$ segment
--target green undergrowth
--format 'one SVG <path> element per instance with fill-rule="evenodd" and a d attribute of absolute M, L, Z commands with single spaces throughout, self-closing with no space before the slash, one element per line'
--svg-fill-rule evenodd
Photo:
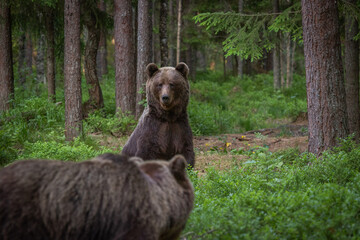
<path fill-rule="evenodd" d="M 273 85 L 273 76 L 270 74 L 260 74 L 252 76 L 245 76 L 241 79 L 237 77 L 230 77 L 224 81 L 220 72 L 204 72 L 198 74 L 195 82 L 191 82 L 191 98 L 189 106 L 189 116 L 192 129 L 196 135 L 214 135 L 224 133 L 238 133 L 250 130 L 259 129 L 278 126 L 275 120 L 287 118 L 294 118 L 301 112 L 306 111 L 306 93 L 305 78 L 295 74 L 292 88 L 281 90 L 274 90 Z"/>
<path fill-rule="evenodd" d="M 349 140 L 342 142 L 342 146 L 331 151 L 324 153 L 322 157 L 317 158 L 313 155 L 308 153 L 301 154 L 295 149 L 274 153 L 261 151 L 262 154 L 252 154 L 247 161 L 235 163 L 234 166 L 224 171 L 219 171 L 209 167 L 205 175 L 198 176 L 196 172 L 188 171 L 194 186 L 196 198 L 194 208 L 183 234 L 188 239 L 360 239 L 360 147 Z"/>
<path fill-rule="evenodd" d="M 88 117 L 83 121 L 83 130 L 84 134 L 74 141 L 70 142 L 65 141 L 64 129 L 65 127 L 65 113 L 64 102 L 63 83 L 59 82 L 57 88 L 56 103 L 52 103 L 47 100 L 47 91 L 44 86 L 40 84 L 35 87 L 30 82 L 26 84 L 27 91 L 22 90 L 18 86 L 15 90 L 15 100 L 11 103 L 14 107 L 10 110 L 4 113 L 0 114 L 0 166 L 4 166 L 16 159 L 23 159 L 36 158 L 79 161 L 87 159 L 106 152 L 111 152 L 115 150 L 101 146 L 90 134 L 96 134 L 111 135 L 119 137 L 130 134 L 134 129 L 136 122 L 133 116 L 120 113 L 115 113 L 115 91 L 113 86 L 114 82 L 111 77 L 112 70 L 104 79 L 101 83 L 105 105 L 104 109 L 90 113 Z M 83 92 L 83 102 L 87 102 L 88 97 L 87 89 L 84 78 L 82 84 Z"/>

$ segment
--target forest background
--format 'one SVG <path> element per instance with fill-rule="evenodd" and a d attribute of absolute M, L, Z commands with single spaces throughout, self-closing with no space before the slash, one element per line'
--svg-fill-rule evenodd
<path fill-rule="evenodd" d="M 357 143 L 359 128 L 359 29 L 358 25 L 360 1 L 298 1 L 294 0 L 214 1 L 165 0 L 160 1 L 52 0 L 12 1 L 0 0 L 0 159 L 2 167 L 18 159 L 41 158 L 81 161 L 105 152 L 119 153 L 133 129 L 145 105 L 144 84 L 146 78 L 144 70 L 147 63 L 154 62 L 161 66 L 174 66 L 181 60 L 190 66 L 191 99 L 188 110 L 194 136 L 197 167 L 188 171 L 195 188 L 196 204 L 182 238 L 195 239 L 232 239 L 327 238 L 346 239 L 359 237 L 360 199 L 360 149 Z M 290 144 L 287 140 L 298 136 L 299 145 Z M 272 149 L 270 144 L 284 142 L 282 148 Z"/>

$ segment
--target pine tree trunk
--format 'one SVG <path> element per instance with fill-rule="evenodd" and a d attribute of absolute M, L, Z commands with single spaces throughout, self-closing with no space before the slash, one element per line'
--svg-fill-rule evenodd
<path fill-rule="evenodd" d="M 97 75 L 96 62 L 96 58 L 98 50 L 99 43 L 100 37 L 100 31 L 96 23 L 96 17 L 90 8 L 83 11 L 83 21 L 86 27 L 87 31 L 84 60 L 85 76 L 89 94 L 89 99 L 85 106 L 83 115 L 86 115 L 95 109 L 100 109 L 104 107 L 104 104 L 102 92 Z"/>
<path fill-rule="evenodd" d="M 170 29 L 169 34 L 169 53 L 168 57 L 169 61 L 169 66 L 176 66 L 176 46 L 177 36 L 176 31 L 173 31 L 173 29 Z M 169 0 L 169 6 L 168 10 L 169 14 L 169 22 L 171 23 L 175 23 L 177 18 L 176 13 L 175 15 L 176 9 L 176 4 L 174 4 L 174 1 L 176 0 Z"/>
<path fill-rule="evenodd" d="M 237 56 L 237 62 L 238 64 L 237 71 L 238 77 L 239 75 L 242 80 L 243 76 L 243 58 L 242 60 L 241 56 Z M 244 0 L 239 0 L 238 3 L 238 9 L 239 13 L 243 13 L 244 4 Z"/>
<path fill-rule="evenodd" d="M 137 50 L 137 77 L 136 75 L 137 83 L 136 111 L 136 118 L 138 119 L 141 115 L 144 109 L 143 101 L 146 99 L 146 82 L 147 78 L 145 73 L 145 69 L 147 64 L 151 63 L 152 35 L 152 25 L 151 16 L 149 12 L 151 1 L 147 0 L 139 0 L 138 5 L 138 19 Z"/>
<path fill-rule="evenodd" d="M 355 41 L 353 38 L 358 34 L 358 22 L 351 15 L 346 15 L 345 18 L 345 73 L 346 83 L 345 87 L 346 93 L 346 98 L 348 114 L 348 124 L 350 133 L 355 133 L 356 140 L 360 139 L 359 138 L 360 126 L 359 119 L 360 121 L 359 102 L 359 41 Z M 355 4 L 355 0 L 348 1 Z"/>
<path fill-rule="evenodd" d="M 30 34 L 29 31 L 26 31 L 25 36 L 26 36 L 25 43 L 25 58 L 26 70 L 26 74 L 27 76 L 31 76 L 32 72 L 33 56 L 33 48 L 32 39 Z"/>
<path fill-rule="evenodd" d="M 65 137 L 67 141 L 70 141 L 82 134 L 82 99 L 81 82 L 80 39 L 80 0 L 65 0 L 64 9 L 64 81 L 65 89 L 64 93 L 65 97 Z"/>
<path fill-rule="evenodd" d="M 285 79 L 286 59 L 283 49 L 285 49 L 286 44 L 286 40 L 282 34 L 280 34 L 280 67 L 280 75 L 281 83 L 280 88 L 284 88 L 285 84 Z"/>
<path fill-rule="evenodd" d="M 0 19 L 3 21 L 0 21 L 0 82 L 0 112 L 10 109 L 11 105 L 9 101 L 13 98 L 14 94 L 14 80 L 13 75 L 12 52 L 11 29 L 11 19 L 9 1 L 7 0 L 0 0 Z"/>
<path fill-rule="evenodd" d="M 22 33 L 20 36 L 18 47 L 19 48 L 18 53 L 18 66 L 19 82 L 21 86 L 25 84 L 26 80 L 26 76 L 25 57 L 25 39 L 26 41 L 25 33 Z"/>
<path fill-rule="evenodd" d="M 286 88 L 288 88 L 290 87 L 291 71 L 291 44 L 290 33 L 287 33 L 286 36 L 286 69 Z"/>
<path fill-rule="evenodd" d="M 124 113 L 129 113 L 135 115 L 136 87 L 135 51 L 133 39 L 132 16 L 131 0 L 114 0 L 114 6 L 115 10 L 114 17 L 114 24 L 115 28 L 114 32 L 115 38 L 115 70 L 116 90 L 115 94 L 117 111 L 121 111 Z"/>
<path fill-rule="evenodd" d="M 289 87 L 293 86 L 292 85 L 294 73 L 295 63 L 295 54 L 296 46 L 296 42 L 292 42 L 291 47 L 291 56 L 290 73 L 290 77 L 288 83 L 289 83 Z"/>
<path fill-rule="evenodd" d="M 106 31 L 105 29 L 101 29 L 100 32 L 100 37 L 96 60 L 97 66 L 97 75 L 99 80 L 101 81 L 103 77 L 104 74 L 105 76 L 108 72 L 107 59 L 107 50 L 106 35 Z M 106 10 L 106 5 L 104 1 L 105 0 L 100 0 L 99 5 L 99 9 L 100 11 L 105 12 Z"/>
<path fill-rule="evenodd" d="M 167 26 L 167 19 L 168 11 L 167 0 L 161 0 L 160 15 L 160 24 L 159 28 L 160 38 L 160 42 L 161 62 L 161 66 L 168 66 L 168 45 Z"/>
<path fill-rule="evenodd" d="M 38 40 L 37 46 L 36 65 L 37 81 L 45 84 L 46 82 L 44 64 L 45 66 L 45 57 L 44 59 L 45 51 L 45 37 L 43 33 L 41 33 Z"/>
<path fill-rule="evenodd" d="M 49 101 L 54 102 L 56 101 L 56 97 L 55 92 L 56 89 L 55 84 L 55 49 L 54 28 L 54 10 L 52 9 L 48 9 L 46 16 L 46 49 L 46 77 L 48 92 L 48 97 Z"/>
<path fill-rule="evenodd" d="M 198 62 L 199 68 L 202 71 L 206 71 L 206 58 L 204 52 L 205 51 L 201 49 L 200 51 L 199 48 L 196 52 L 196 57 Z"/>
<path fill-rule="evenodd" d="M 280 45 L 277 41 L 273 50 L 273 73 L 274 89 L 280 89 L 281 87 L 281 81 L 280 76 L 281 72 L 280 55 Z M 274 13 L 278 13 L 279 11 L 279 0 L 273 0 L 273 11 Z M 277 38 L 278 40 L 279 38 L 279 33 L 276 34 Z"/>
<path fill-rule="evenodd" d="M 302 0 L 302 18 L 304 47 L 307 90 L 309 130 L 309 141 L 308 148 L 309 152 L 319 155 L 325 150 L 329 149 L 337 145 L 338 139 L 348 136 L 347 117 L 345 95 L 344 78 L 341 57 L 341 50 L 339 24 L 336 0 Z"/>
<path fill-rule="evenodd" d="M 181 29 L 181 25 L 182 7 L 182 0 L 178 0 L 178 4 L 177 21 L 177 41 L 176 50 L 177 48 L 176 55 L 176 63 L 177 65 L 180 61 L 180 47 Z"/>

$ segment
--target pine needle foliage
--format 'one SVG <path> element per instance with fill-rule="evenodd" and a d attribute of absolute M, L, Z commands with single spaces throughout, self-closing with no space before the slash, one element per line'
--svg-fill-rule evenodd
<path fill-rule="evenodd" d="M 235 55 L 241 56 L 244 60 L 249 58 L 253 61 L 259 59 L 263 56 L 264 50 L 270 50 L 275 46 L 275 42 L 278 41 L 274 32 L 282 31 L 294 33 L 295 39 L 300 39 L 302 34 L 301 25 L 301 14 L 300 10 L 301 6 L 298 1 L 281 13 L 268 13 L 246 14 L 231 12 L 200 13 L 194 17 L 195 22 L 201 26 L 205 26 L 207 31 L 213 30 L 216 35 L 221 32 L 225 32 L 227 36 L 223 43 L 223 48 L 226 53 L 226 56 Z"/>

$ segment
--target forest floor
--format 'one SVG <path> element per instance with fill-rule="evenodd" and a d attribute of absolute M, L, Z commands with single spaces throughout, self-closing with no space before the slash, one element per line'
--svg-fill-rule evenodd
<path fill-rule="evenodd" d="M 200 175 L 204 173 L 207 167 L 214 167 L 218 170 L 225 170 L 240 161 L 246 161 L 252 153 L 254 153 L 260 149 L 264 149 L 267 151 L 274 152 L 284 150 L 291 148 L 297 148 L 301 152 L 307 151 L 308 139 L 308 127 L 306 114 L 300 114 L 295 121 L 290 122 L 290 121 L 281 122 L 278 127 L 248 131 L 240 134 L 223 134 L 215 136 L 194 136 L 194 148 L 196 156 L 195 160 L 196 162 L 195 169 Z M 127 137 L 120 138 L 113 136 L 99 136 L 95 137 L 100 141 L 100 144 L 111 148 L 117 151 L 125 144 Z"/>
<path fill-rule="evenodd" d="M 195 170 L 200 173 L 205 173 L 205 169 L 209 167 L 214 167 L 219 170 L 224 170 L 232 166 L 239 161 L 246 161 L 250 155 L 260 149 L 267 149 L 267 151 L 274 152 L 284 150 L 291 148 L 297 148 L 301 152 L 307 151 L 308 139 L 308 123 L 306 114 L 300 114 L 294 122 L 284 123 L 276 128 L 271 128 L 249 131 L 239 134 L 224 134 L 217 136 L 194 136 L 194 145 L 196 156 L 196 161 Z M 247 152 L 249 154 L 240 154 Z"/>

